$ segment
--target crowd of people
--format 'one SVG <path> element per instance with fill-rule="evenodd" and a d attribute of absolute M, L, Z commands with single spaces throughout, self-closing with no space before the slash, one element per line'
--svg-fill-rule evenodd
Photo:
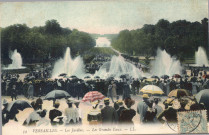
<path fill-rule="evenodd" d="M 105 98 L 103 101 L 105 106 L 103 106 L 100 100 L 98 100 L 91 102 L 92 108 L 88 114 L 84 116 L 83 110 L 79 108 L 80 101 L 75 99 L 70 98 L 66 98 L 66 102 L 67 106 L 64 111 L 59 109 L 60 104 L 57 99 L 53 105 L 53 109 L 49 110 L 49 118 L 45 118 L 48 110 L 42 108 L 43 101 L 40 97 L 30 103 L 34 111 L 30 113 L 22 125 L 27 126 L 38 126 L 43 125 L 45 126 L 50 125 L 54 126 L 63 125 L 77 125 L 82 124 L 82 120 L 86 117 L 90 125 L 106 124 L 110 125 L 115 124 L 125 124 L 132 125 L 134 124 L 133 119 L 135 115 L 139 115 L 139 119 L 141 124 L 162 123 L 166 122 L 169 123 L 173 123 L 177 122 L 177 112 L 180 111 L 197 110 L 201 110 L 205 109 L 204 104 L 200 104 L 196 102 L 196 101 L 193 97 L 189 97 L 181 96 L 177 98 L 167 98 L 163 103 L 164 107 L 157 105 L 161 98 L 157 97 L 151 97 L 147 94 L 142 94 L 142 101 L 138 101 L 137 108 L 135 111 L 132 107 L 135 103 L 135 99 L 134 101 L 131 97 L 128 97 L 123 100 L 119 100 L 115 101 L 113 106 L 110 106 L 110 102 L 111 102 L 109 98 Z M 4 99 L 3 102 L 4 109 L 2 111 L 2 121 L 3 125 L 8 124 L 11 120 L 18 122 L 16 115 L 20 112 L 17 110 L 11 112 L 7 110 L 8 103 L 6 99 Z"/>
<path fill-rule="evenodd" d="M 95 72 L 99 70 L 99 69 L 103 64 L 104 63 L 110 61 L 111 58 L 110 55 L 100 54 L 98 55 L 96 55 L 91 61 L 91 62 L 85 65 L 86 72 L 91 73 L 89 74 L 94 74 Z"/>
<path fill-rule="evenodd" d="M 105 79 L 98 78 L 92 79 L 80 79 L 75 76 L 68 78 L 50 79 L 50 71 L 46 70 L 42 71 L 35 71 L 31 72 L 21 79 L 19 74 L 5 73 L 1 73 L 1 84 L 2 96 L 11 96 L 12 101 L 17 100 L 19 95 L 25 96 L 28 100 L 32 100 L 31 105 L 34 110 L 22 124 L 26 126 L 34 125 L 38 126 L 43 125 L 61 125 L 82 124 L 82 119 L 86 117 L 90 125 L 101 124 L 126 124 L 124 123 L 134 124 L 133 119 L 138 114 L 140 118 L 140 123 L 142 123 L 177 122 L 177 112 L 184 110 L 194 110 L 207 109 L 203 104 L 199 104 L 193 96 L 171 98 L 167 98 L 163 103 L 164 106 L 157 104 L 162 101 L 160 97 L 150 97 L 150 94 L 142 93 L 139 90 L 146 85 L 155 85 L 162 89 L 165 94 L 160 96 L 167 96 L 173 89 L 184 89 L 188 91 L 190 95 L 194 95 L 204 89 L 209 89 L 209 76 L 206 71 L 190 68 L 190 70 L 183 73 L 183 75 L 165 76 L 153 76 L 147 79 L 146 77 L 142 78 L 132 78 L 126 75 L 121 76 L 119 80 L 112 77 Z M 59 109 L 60 104 L 58 101 L 54 101 L 53 108 L 52 110 L 47 110 L 42 108 L 43 100 L 41 97 L 48 95 L 46 94 L 56 89 L 59 90 L 63 90 L 69 93 L 74 100 L 66 98 L 67 107 L 64 111 Z M 91 91 L 99 91 L 106 97 L 103 102 L 105 106 L 103 107 L 100 100 L 92 102 L 92 108 L 88 115 L 83 117 L 82 109 L 79 108 L 80 101 L 86 93 Z M 9 103 L 4 99 L 2 113 L 3 125 L 7 124 L 10 120 L 19 121 L 16 117 L 18 110 L 14 112 L 10 112 L 6 109 Z M 133 100 L 133 95 L 138 95 L 142 95 L 143 100 L 137 104 L 137 110 L 132 108 L 136 101 Z M 98 57 L 96 61 L 107 61 L 102 57 Z M 45 118 L 47 113 L 49 113 L 49 118 Z M 173 106 L 174 103 L 179 105 L 179 107 Z M 110 106 L 111 101 L 115 105 Z"/>
<path fill-rule="evenodd" d="M 113 98 L 119 96 L 123 96 L 123 100 L 131 94 L 135 95 L 139 93 L 139 89 L 148 84 L 155 85 L 159 87 L 164 91 L 165 95 L 168 95 L 170 91 L 178 88 L 187 90 L 193 95 L 199 92 L 200 90 L 209 88 L 209 84 L 208 77 L 204 78 L 201 76 L 194 76 L 190 79 L 187 77 L 166 79 L 162 79 L 158 78 L 151 81 L 147 81 L 146 79 L 127 79 L 121 78 L 121 80 L 105 80 L 103 79 L 87 80 L 75 78 L 73 79 L 66 78 L 68 79 L 55 79 L 53 80 L 49 78 L 40 78 L 34 77 L 33 79 L 33 74 L 25 77 L 24 81 L 20 80 L 18 74 L 10 75 L 6 74 L 3 78 L 1 84 L 2 96 L 11 96 L 12 99 L 17 99 L 17 95 L 23 95 L 29 98 L 46 95 L 46 94 L 55 89 L 66 90 L 70 95 L 79 99 L 83 97 L 87 92 L 92 91 L 99 91 L 104 95 L 110 97 L 113 101 Z M 6 76 L 10 76 L 9 78 Z"/>

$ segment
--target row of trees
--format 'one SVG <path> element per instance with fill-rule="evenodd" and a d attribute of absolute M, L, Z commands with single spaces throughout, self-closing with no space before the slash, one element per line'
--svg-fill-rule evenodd
<path fill-rule="evenodd" d="M 200 22 L 191 22 L 184 20 L 179 20 L 171 23 L 168 21 L 163 19 L 159 20 L 157 24 L 153 25 L 150 25 L 146 24 L 140 29 L 133 30 L 129 31 L 130 30 L 125 30 L 121 31 L 117 37 L 117 38 L 113 39 L 111 43 L 112 47 L 124 53 L 126 53 L 130 55 L 142 55 L 147 57 L 154 56 L 156 55 L 156 51 L 159 46 L 161 49 L 165 49 L 172 57 L 174 55 L 182 61 L 186 58 L 190 58 L 194 56 L 195 51 L 197 50 L 198 46 L 202 46 L 207 49 L 208 47 L 208 20 L 209 19 L 205 18 Z"/>
<path fill-rule="evenodd" d="M 75 29 L 71 30 L 68 28 L 62 28 L 59 23 L 55 20 L 47 20 L 44 26 L 30 28 L 25 24 L 17 24 L 9 26 L 5 28 L 1 28 L 1 55 L 3 64 L 8 63 L 10 50 L 11 51 L 17 49 L 21 54 L 23 58 L 24 62 L 34 62 L 35 59 L 38 62 L 42 62 L 47 60 L 51 57 L 56 59 L 57 58 L 62 57 L 65 51 L 66 47 L 70 47 L 72 55 L 82 54 L 85 51 L 95 46 L 95 40 L 87 33 L 79 31 Z"/>

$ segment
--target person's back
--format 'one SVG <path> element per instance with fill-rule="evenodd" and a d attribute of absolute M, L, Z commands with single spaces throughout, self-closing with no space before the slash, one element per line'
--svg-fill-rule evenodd
<path fill-rule="evenodd" d="M 117 121 L 118 119 L 117 113 L 113 107 L 109 106 L 109 101 L 110 103 L 109 98 L 106 98 L 104 101 L 104 102 L 106 106 L 102 109 L 101 110 L 102 119 L 102 123 L 106 124 L 107 123 L 113 123 Z"/>
<path fill-rule="evenodd" d="M 65 114 L 67 118 L 66 123 L 69 124 L 73 124 L 77 123 L 77 117 L 79 116 L 78 111 L 74 108 L 72 107 L 72 103 L 68 103 L 68 108 L 65 109 Z"/>
<path fill-rule="evenodd" d="M 115 118 L 114 117 L 115 113 L 114 115 L 115 111 L 115 109 L 113 107 L 109 106 L 105 106 L 101 111 L 102 117 L 102 122 L 105 123 L 112 123 L 113 122 Z"/>
<path fill-rule="evenodd" d="M 93 105 L 93 107 L 90 111 L 87 116 L 87 120 L 89 121 L 89 125 L 96 125 L 101 123 L 102 119 L 101 114 L 101 110 L 97 109 L 98 103 L 99 102 L 94 102 Z"/>
<path fill-rule="evenodd" d="M 143 94 L 143 99 L 144 101 L 139 102 L 137 106 L 137 112 L 140 116 L 140 122 L 143 122 L 144 117 L 148 108 L 148 106 L 146 102 L 148 102 L 148 95 L 147 94 Z"/>
<path fill-rule="evenodd" d="M 165 110 L 160 114 L 159 114 L 158 118 L 160 121 L 163 116 L 164 116 L 168 122 L 177 122 L 177 109 L 176 111 L 173 107 L 169 107 Z"/>
<path fill-rule="evenodd" d="M 133 124 L 133 121 L 132 120 L 135 115 L 136 115 L 136 111 L 133 109 L 131 109 L 131 105 L 132 107 L 135 103 L 135 101 L 130 98 L 126 98 L 124 101 L 127 108 L 128 109 L 124 109 L 121 113 L 120 117 L 119 118 L 119 123 L 124 124 Z"/>
<path fill-rule="evenodd" d="M 126 123 L 130 123 L 128 124 L 133 123 L 132 120 L 135 115 L 136 115 L 136 111 L 133 109 L 126 109 L 122 110 L 120 117 L 119 122 Z"/>
<path fill-rule="evenodd" d="M 149 106 L 145 114 L 143 121 L 145 123 L 153 123 L 157 113 L 157 109 L 153 108 L 151 107 L 153 106 Z"/>
<path fill-rule="evenodd" d="M 120 117 L 122 111 L 126 109 L 124 106 L 120 106 L 118 110 L 117 111 L 118 117 Z"/>
<path fill-rule="evenodd" d="M 51 121 L 52 123 L 54 119 L 55 118 L 58 116 L 61 116 L 62 114 L 62 112 L 56 109 L 52 109 L 54 110 L 50 110 L 49 115 L 49 117 Z"/>

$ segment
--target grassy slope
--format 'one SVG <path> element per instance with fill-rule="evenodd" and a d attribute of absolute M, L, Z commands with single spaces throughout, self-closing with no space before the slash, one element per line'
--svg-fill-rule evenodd
<path fill-rule="evenodd" d="M 107 47 L 95 47 L 91 49 L 84 54 L 85 55 L 93 55 L 102 54 L 113 55 L 117 55 L 111 48 Z"/>

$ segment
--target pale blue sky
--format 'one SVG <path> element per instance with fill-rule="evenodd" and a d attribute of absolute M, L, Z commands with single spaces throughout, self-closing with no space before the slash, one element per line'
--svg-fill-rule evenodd
<path fill-rule="evenodd" d="M 0 8 L 0 26 L 3 27 L 18 23 L 22 24 L 23 23 L 27 24 L 30 27 L 37 26 L 41 26 L 45 25 L 45 20 L 55 19 L 59 22 L 62 27 L 68 27 L 71 29 L 75 28 L 82 31 L 93 33 L 98 33 L 102 34 L 109 33 L 117 33 L 121 30 L 126 29 L 132 30 L 131 29 L 141 28 L 145 24 L 155 24 L 158 20 L 163 18 L 169 20 L 170 22 L 182 19 L 185 19 L 189 21 L 201 21 L 204 17 L 208 17 L 208 0 L 126 0 L 122 0 L 118 1 L 114 0 L 115 1 L 73 1 L 51 2 L 15 2 L 1 3 Z"/>

